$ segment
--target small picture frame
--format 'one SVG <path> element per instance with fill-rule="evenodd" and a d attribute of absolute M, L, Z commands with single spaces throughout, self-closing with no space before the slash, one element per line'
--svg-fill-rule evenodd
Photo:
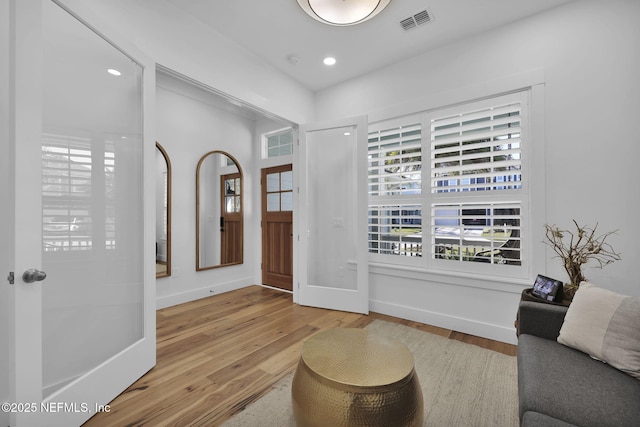
<path fill-rule="evenodd" d="M 531 292 L 533 295 L 548 301 L 555 301 L 556 297 L 561 297 L 563 292 L 562 293 L 563 284 L 561 281 L 554 279 L 538 274 L 534 283 L 533 288 Z"/>

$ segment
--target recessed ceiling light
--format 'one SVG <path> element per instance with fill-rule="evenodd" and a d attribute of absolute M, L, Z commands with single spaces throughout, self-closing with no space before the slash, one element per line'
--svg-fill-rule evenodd
<path fill-rule="evenodd" d="M 317 20 L 327 24 L 341 26 L 357 24 L 368 20 L 374 17 L 386 7 L 391 0 L 297 0 L 300 6 L 308 15 Z"/>
<path fill-rule="evenodd" d="M 115 76 L 120 76 L 122 73 L 119 71 L 111 68 L 107 70 L 108 73 Z"/>
<path fill-rule="evenodd" d="M 325 59 L 324 57 L 323 63 L 328 66 L 331 66 L 336 64 L 336 59 L 333 57 L 326 57 Z"/>

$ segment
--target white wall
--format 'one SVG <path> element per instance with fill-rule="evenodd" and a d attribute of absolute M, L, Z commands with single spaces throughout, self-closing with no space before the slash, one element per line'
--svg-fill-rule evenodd
<path fill-rule="evenodd" d="M 261 163 L 260 138 L 262 133 L 283 128 L 285 124 L 235 107 L 216 96 L 188 83 L 160 73 L 157 80 L 158 87 L 156 100 L 158 141 L 167 151 L 172 166 L 172 276 L 157 280 L 157 301 L 160 308 L 204 297 L 253 284 L 260 283 L 261 242 L 260 223 L 260 168 Z M 196 272 L 195 256 L 196 244 L 196 168 L 201 157 L 214 150 L 225 151 L 238 161 L 243 174 L 244 255 L 243 264 Z"/>
<path fill-rule="evenodd" d="M 131 40 L 139 48 L 159 64 L 263 110 L 296 123 L 303 123 L 312 119 L 314 112 L 314 94 L 300 84 L 269 65 L 237 43 L 214 31 L 194 18 L 187 15 L 163 0 L 60 0 L 82 17 L 90 18 L 90 22 L 107 22 Z"/>
<path fill-rule="evenodd" d="M 260 209 L 254 205 L 251 195 L 255 190 L 253 164 L 254 121 L 220 108 L 213 102 L 207 102 L 207 95 L 199 89 L 189 87 L 184 83 L 159 75 L 156 104 L 157 116 L 157 140 L 167 151 L 172 167 L 172 277 L 157 279 L 157 299 L 159 308 L 254 284 L 254 266 L 258 261 L 252 251 L 244 250 L 244 264 L 197 272 L 195 256 L 196 244 L 196 170 L 198 162 L 203 155 L 214 150 L 226 151 L 237 159 L 243 172 L 244 186 L 244 248 L 251 248 L 252 238 L 257 232 L 255 222 L 250 219 Z"/>
<path fill-rule="evenodd" d="M 317 96 L 317 118 L 322 119 L 368 114 L 370 122 L 485 96 L 492 90 L 508 88 L 516 89 L 526 80 L 543 80 L 544 107 L 535 112 L 544 122 L 544 135 L 534 135 L 533 143 L 546 142 L 543 168 L 533 171 L 532 179 L 545 185 L 534 197 L 534 206 L 546 206 L 534 221 L 536 251 L 546 259 L 535 261 L 542 271 L 532 271 L 567 280 L 561 264 L 543 244 L 545 221 L 569 227 L 573 218 L 584 224 L 598 224 L 602 232 L 619 228 L 619 234 L 610 240 L 624 259 L 603 269 L 587 269 L 586 276 L 595 283 L 622 293 L 640 295 L 634 261 L 640 257 L 640 222 L 636 219 L 640 204 L 636 186 L 640 179 L 640 141 L 634 132 L 640 112 L 640 1 L 578 1 L 522 21 L 455 43 L 320 92 Z M 520 292 L 527 283 L 507 283 L 470 277 L 388 269 L 373 266 L 370 277 L 372 310 L 426 322 L 504 341 L 515 342 L 513 324 Z"/>

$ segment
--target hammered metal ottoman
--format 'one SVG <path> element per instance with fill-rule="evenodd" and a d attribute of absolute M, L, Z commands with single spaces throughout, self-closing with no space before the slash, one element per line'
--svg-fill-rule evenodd
<path fill-rule="evenodd" d="M 303 345 L 301 356 L 292 381 L 292 404 L 295 421 L 298 427 L 323 426 L 423 426 L 423 398 L 420 384 L 414 369 L 413 357 L 408 348 L 398 341 L 373 334 L 365 329 L 337 328 L 318 333 L 307 340 Z"/>

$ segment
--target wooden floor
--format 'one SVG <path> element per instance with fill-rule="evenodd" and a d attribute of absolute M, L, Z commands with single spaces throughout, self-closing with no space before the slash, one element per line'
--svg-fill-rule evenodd
<path fill-rule="evenodd" d="M 84 426 L 214 426 L 219 425 L 268 392 L 273 384 L 295 369 L 304 340 L 319 331 L 336 327 L 364 327 L 376 318 L 399 323 L 510 355 L 516 355 L 516 346 L 479 338 L 444 329 L 373 313 L 368 316 L 301 306 L 292 303 L 291 294 L 257 286 L 234 291 L 157 311 L 157 365 L 110 403 L 110 412 L 98 413 Z"/>

